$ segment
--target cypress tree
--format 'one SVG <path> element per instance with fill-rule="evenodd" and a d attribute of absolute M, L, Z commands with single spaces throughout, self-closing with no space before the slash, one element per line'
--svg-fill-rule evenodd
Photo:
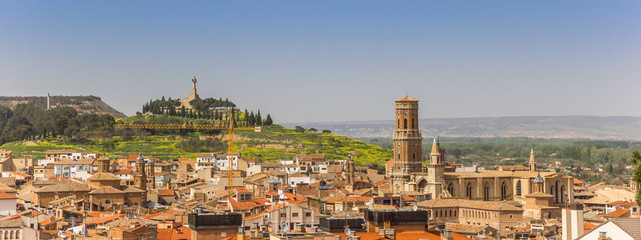
<path fill-rule="evenodd" d="M 256 117 L 256 121 L 257 125 L 262 125 L 263 123 L 262 118 L 260 112 L 260 110 L 258 110 Z"/>
<path fill-rule="evenodd" d="M 268 114 L 265 121 L 264 120 L 264 125 L 272 125 L 273 123 L 273 121 L 270 115 L 271 114 Z"/>

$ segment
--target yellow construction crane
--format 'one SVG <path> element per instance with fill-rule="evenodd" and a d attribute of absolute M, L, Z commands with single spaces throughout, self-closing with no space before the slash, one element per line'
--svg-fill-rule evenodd
<path fill-rule="evenodd" d="M 230 115 L 229 126 L 222 123 L 218 124 L 119 124 L 115 125 L 115 129 L 155 129 L 178 130 L 182 129 L 199 130 L 229 130 L 228 151 L 227 155 L 228 161 L 228 198 L 231 198 L 233 194 L 233 180 L 234 176 L 233 163 L 233 156 L 231 155 L 233 152 L 233 140 L 234 130 L 253 130 L 259 132 L 263 129 L 261 126 L 236 127 L 234 123 L 234 111 L 233 109 Z"/>
<path fill-rule="evenodd" d="M 233 177 L 234 172 L 233 167 L 233 142 L 234 130 L 251 130 L 260 131 L 261 127 L 258 126 L 254 127 L 234 127 L 234 116 L 233 111 L 230 115 L 229 127 L 227 128 L 229 132 L 228 149 L 227 157 L 228 159 L 228 199 L 231 199 L 233 194 L 233 183 L 234 175 Z M 228 202 L 228 209 L 231 209 L 231 204 L 232 203 Z"/>

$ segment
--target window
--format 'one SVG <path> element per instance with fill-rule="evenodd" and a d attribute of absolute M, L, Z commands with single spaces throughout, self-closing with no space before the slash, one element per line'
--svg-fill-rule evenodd
<path fill-rule="evenodd" d="M 281 213 L 280 216 L 281 217 L 283 218 L 286 217 L 286 213 Z"/>
<path fill-rule="evenodd" d="M 521 181 L 519 180 L 517 181 L 516 190 L 516 194 L 517 196 L 521 196 L 522 195 L 521 188 Z"/>
<path fill-rule="evenodd" d="M 489 185 L 487 182 L 484 187 L 484 199 L 485 201 L 489 201 L 489 196 L 490 192 Z"/>
<path fill-rule="evenodd" d="M 299 214 L 297 213 L 292 213 L 292 217 L 298 217 Z"/>
<path fill-rule="evenodd" d="M 404 129 L 407 129 L 408 128 L 407 123 L 407 119 L 404 119 Z"/>
<path fill-rule="evenodd" d="M 311 217 L 311 212 L 306 212 L 305 215 L 307 217 Z"/>
<path fill-rule="evenodd" d="M 453 198 L 455 195 L 455 189 L 453 183 L 449 183 L 448 188 L 447 186 L 447 190 Z"/>

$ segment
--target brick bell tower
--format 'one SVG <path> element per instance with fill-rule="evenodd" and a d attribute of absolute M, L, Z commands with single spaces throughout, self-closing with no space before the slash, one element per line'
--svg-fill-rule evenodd
<path fill-rule="evenodd" d="M 418 128 L 418 100 L 406 96 L 395 101 L 395 119 L 396 127 L 393 134 L 394 152 L 394 163 L 391 175 L 394 194 L 407 190 L 405 185 L 410 180 L 410 174 L 422 171 L 422 155 L 421 151 L 422 135 Z"/>

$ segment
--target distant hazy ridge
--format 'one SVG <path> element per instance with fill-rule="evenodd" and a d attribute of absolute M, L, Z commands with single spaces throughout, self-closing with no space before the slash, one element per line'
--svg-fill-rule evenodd
<path fill-rule="evenodd" d="M 641 140 L 641 117 L 606 117 L 584 116 L 563 116 L 557 117 L 541 116 L 539 117 L 526 116 L 522 117 L 463 118 L 443 118 L 421 119 L 419 125 L 425 139 L 435 136 L 460 137 L 521 137 L 544 138 L 569 138 Z M 291 127 L 298 125 L 306 128 L 329 129 L 335 134 L 344 135 L 356 138 L 385 137 L 391 138 L 395 126 L 393 120 L 387 121 L 328 122 L 322 123 L 285 123 L 284 126 Z"/>
<path fill-rule="evenodd" d="M 51 96 L 50 101 L 50 105 L 52 108 L 64 106 L 72 107 L 80 113 L 107 114 L 114 116 L 114 118 L 123 118 L 127 116 L 102 101 L 100 97 L 94 96 Z M 47 97 L 31 96 L 16 96 L 14 97 L 0 96 L 0 105 L 6 106 L 12 108 L 18 104 L 25 104 L 30 103 L 45 110 L 47 106 Z"/>

